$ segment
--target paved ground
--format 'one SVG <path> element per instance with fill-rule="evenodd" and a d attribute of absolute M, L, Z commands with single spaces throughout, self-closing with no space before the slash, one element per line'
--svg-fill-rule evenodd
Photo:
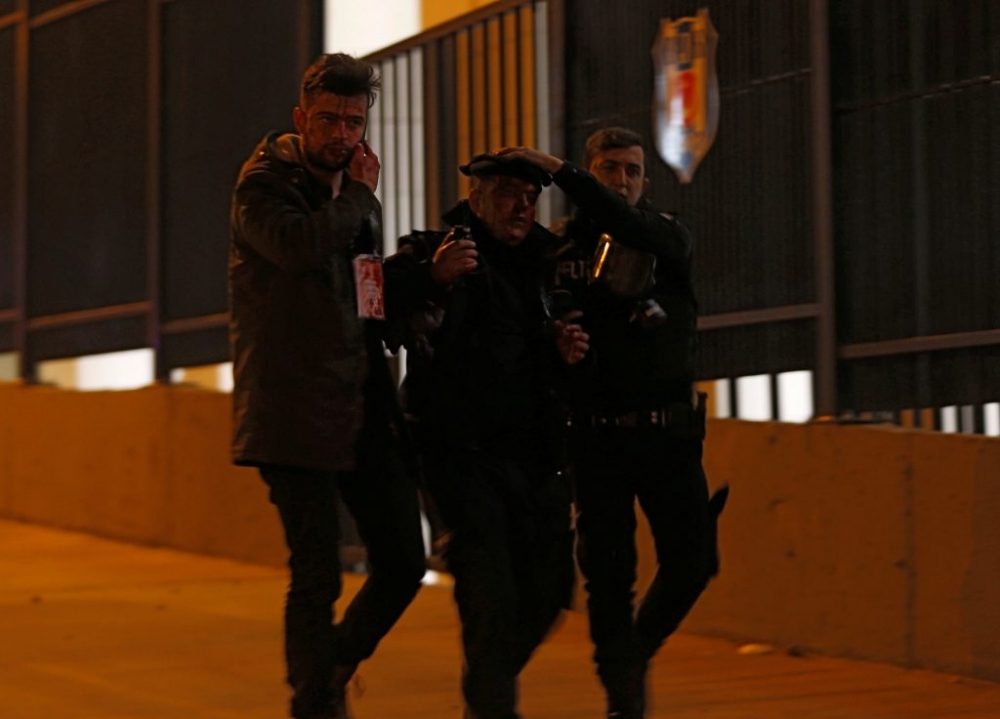
<path fill-rule="evenodd" d="M 288 694 L 282 680 L 280 618 L 285 572 L 231 561 L 104 541 L 89 536 L 0 521 L 0 719 L 282 719 Z M 664 648 L 653 669 L 655 706 L 650 718 L 773 719 L 843 718 L 997 719 L 1000 715 L 1000 685 L 927 672 L 820 657 L 796 657 L 781 653 L 742 654 L 729 642 L 679 634 Z M 457 691 L 459 662 L 458 630 L 448 587 L 427 586 L 361 673 L 365 692 L 352 700 L 357 719 L 459 719 L 461 714 Z M 522 687 L 524 719 L 601 719 L 601 696 L 591 671 L 585 619 L 574 612 L 540 651 L 525 674 Z M 347 593 L 356 591 L 360 580 L 350 577 Z"/>

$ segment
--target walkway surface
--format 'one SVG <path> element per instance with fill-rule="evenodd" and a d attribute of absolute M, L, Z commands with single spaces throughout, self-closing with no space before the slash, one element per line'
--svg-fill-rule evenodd
<path fill-rule="evenodd" d="M 0 522 L 0 719 L 282 719 L 288 694 L 283 682 L 280 620 L 285 582 L 285 571 L 231 561 L 111 542 L 85 535 L 11 522 Z M 649 719 L 947 718 L 996 719 L 1000 716 L 1000 685 L 929 672 L 815 656 L 792 656 L 781 652 L 746 654 L 729 642 L 681 634 L 671 639 L 651 671 L 655 705 Z M 459 719 L 458 679 L 460 659 L 456 618 L 448 587 L 426 586 L 361 674 L 364 692 L 351 698 L 356 719 Z M 601 719 L 601 695 L 591 670 L 585 617 L 574 611 L 538 653 L 522 679 L 524 719 Z M 347 595 L 358 589 L 359 577 L 348 579 Z"/>

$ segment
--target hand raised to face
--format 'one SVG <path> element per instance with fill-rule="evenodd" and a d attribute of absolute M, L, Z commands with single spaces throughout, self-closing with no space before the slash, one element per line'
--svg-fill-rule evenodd
<path fill-rule="evenodd" d="M 366 140 L 362 140 L 354 147 L 349 166 L 351 179 L 365 184 L 374 193 L 378 185 L 380 170 L 380 160 Z"/>

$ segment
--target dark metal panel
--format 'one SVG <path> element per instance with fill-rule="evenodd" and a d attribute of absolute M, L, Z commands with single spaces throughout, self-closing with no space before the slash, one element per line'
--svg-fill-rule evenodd
<path fill-rule="evenodd" d="M 778 306 L 815 300 L 815 274 L 811 219 L 812 187 L 810 154 L 809 101 L 809 77 L 797 73 L 780 82 L 765 84 L 758 90 L 760 135 L 758 142 L 742 151 L 759 154 L 759 170 L 760 204 L 750 210 L 761 217 L 761 236 L 750 243 L 757 244 L 762 263 L 757 281 L 764 285 L 752 306 Z"/>
<path fill-rule="evenodd" d="M 690 185 L 683 185 L 647 145 L 647 171 L 651 181 L 650 197 L 662 207 L 679 212 L 691 226 L 697 238 L 695 269 L 702 314 L 712 314 L 814 301 L 815 294 L 810 206 L 811 201 L 808 61 L 808 17 L 806 4 L 789 2 L 743 2 L 710 6 L 712 20 L 720 35 L 717 59 L 723 110 L 715 143 Z M 624 13 L 617 5 L 599 2 L 580 2 L 567 17 L 567 121 L 570 158 L 579 159 L 585 137 L 600 126 L 621 123 L 651 137 L 653 70 L 649 52 L 661 18 L 696 14 L 700 2 L 633 2 Z M 608 42 L 610 38 L 630 38 L 629 42 Z"/>
<path fill-rule="evenodd" d="M 167 371 L 174 368 L 198 366 L 223 362 L 229 360 L 228 330 L 225 325 L 191 332 L 164 335 L 159 352 L 161 356 L 160 362 Z"/>
<path fill-rule="evenodd" d="M 991 0 L 965 0 L 961 2 L 934 2 L 930 0 L 922 0 L 926 5 L 927 22 L 924 35 L 924 55 L 927 71 L 927 81 L 931 86 L 965 80 L 989 74 L 992 68 L 996 70 L 997 25 L 1000 8 Z"/>
<path fill-rule="evenodd" d="M 15 237 L 15 178 L 19 168 L 14 160 L 15 126 L 15 109 L 16 27 L 9 26 L 0 30 L 0 309 L 13 308 L 15 299 L 15 264 L 14 259 Z"/>
<path fill-rule="evenodd" d="M 30 317 L 141 300 L 146 297 L 145 197 L 147 56 L 145 51 L 146 3 L 109 2 L 32 30 L 30 46 L 28 217 L 28 271 L 27 310 Z"/>
<path fill-rule="evenodd" d="M 811 368 L 815 360 L 815 320 L 796 320 L 763 325 L 751 325 L 703 331 L 699 332 L 698 375 L 700 379 L 711 379 L 768 373 L 774 374 Z"/>
<path fill-rule="evenodd" d="M 52 11 L 59 9 L 71 9 L 68 7 L 76 4 L 79 0 L 29 0 L 28 4 L 30 12 L 33 17 Z"/>
<path fill-rule="evenodd" d="M 840 331 L 844 356 L 876 353 L 884 356 L 844 361 L 841 399 L 845 407 L 873 410 L 981 403 L 997 395 L 997 344 L 991 339 L 1000 327 L 1000 291 L 997 286 L 1000 263 L 995 241 L 1000 193 L 998 180 L 1000 97 L 995 75 L 1000 8 L 988 1 L 886 3 L 846 0 L 833 4 L 835 63 L 842 70 L 833 87 L 838 114 L 837 215 Z"/>
<path fill-rule="evenodd" d="M 225 280 L 228 248 L 228 202 L 241 163 L 250 155 L 254 146 L 269 130 L 292 131 L 292 110 L 298 100 L 298 81 L 304 68 L 300 64 L 300 25 L 297 13 L 281 11 L 284 4 L 269 0 L 175 0 L 163 6 L 163 198 L 162 217 L 164 297 L 163 312 L 165 320 L 214 313 L 227 307 Z M 234 18 L 239 18 L 239 32 L 234 30 Z"/>
<path fill-rule="evenodd" d="M 984 147 L 986 157 L 984 160 L 988 169 L 979 191 L 985 194 L 986 204 L 986 211 L 983 216 L 988 237 L 995 238 L 1000 237 L 1000 83 L 994 83 L 989 86 L 989 96 L 983 107 L 988 133 L 988 143 Z M 988 326 L 996 328 L 1000 327 L 1000 282 L 991 282 L 982 300 L 989 307 Z M 1000 244 L 995 241 L 985 242 L 985 251 L 981 261 L 989 275 L 994 278 L 1000 277 Z M 1000 12 L 995 12 L 997 33 L 994 37 L 1000 38 Z M 1000 42 L 996 42 L 994 52 L 1000 66 Z"/>
<path fill-rule="evenodd" d="M 912 117 L 908 103 L 895 103 L 867 108 L 836 118 L 835 166 L 838 176 L 835 181 L 838 320 L 840 341 L 859 342 L 913 336 L 916 330 L 915 286 L 912 192 L 908 180 L 913 171 L 911 147 Z"/>
<path fill-rule="evenodd" d="M 670 170 L 653 155 L 650 160 L 651 196 L 658 205 L 677 211 L 690 223 L 696 237 L 695 271 L 702 315 L 813 302 L 815 294 L 814 253 L 811 236 L 808 89 L 808 77 L 797 75 L 750 93 L 739 93 L 723 98 L 724 115 L 714 147 L 700 167 L 693 183 L 681 186 Z"/>
<path fill-rule="evenodd" d="M 759 23 L 755 31 L 763 40 L 757 50 L 760 55 L 760 74 L 764 77 L 780 75 L 794 69 L 807 68 L 811 65 L 809 25 L 810 4 L 799 0 L 764 0 L 756 4 L 756 11 L 759 15 Z M 707 4 L 714 18 L 718 14 L 718 22 L 727 22 L 727 37 L 732 36 L 734 29 L 741 27 L 731 23 L 724 10 L 727 4 L 721 3 L 719 9 Z"/>
<path fill-rule="evenodd" d="M 35 330 L 29 332 L 26 362 L 29 374 L 34 375 L 33 367 L 37 362 L 45 360 L 74 357 L 135 349 L 143 346 L 145 341 L 146 317 L 142 315 L 133 317 L 109 320 L 83 325 L 62 326 Z"/>
<path fill-rule="evenodd" d="M 988 403 L 1000 400 L 1000 345 L 959 350 L 861 359 L 841 362 L 841 408 L 859 411 L 872 411 Z M 930 379 L 927 397 L 916 397 L 913 391 L 926 364 Z"/>
<path fill-rule="evenodd" d="M 839 365 L 838 377 L 839 407 L 841 411 L 851 410 L 857 412 L 916 408 L 912 390 L 916 384 L 918 369 L 916 354 L 887 358 L 869 358 L 851 361 L 842 361 Z"/>
<path fill-rule="evenodd" d="M 995 166 L 1000 159 L 1000 154 L 993 154 L 997 125 L 990 125 L 1000 86 L 980 84 L 953 91 L 937 93 L 926 100 L 929 126 L 934 129 L 927 138 L 926 153 L 929 165 L 927 194 L 934 204 L 928 215 L 929 259 L 927 331 L 933 333 L 980 330 L 996 327 L 997 281 L 991 256 L 996 254 L 996 226 L 989 226 L 1000 200 L 995 183 Z"/>
<path fill-rule="evenodd" d="M 912 2 L 886 2 L 872 3 L 868 0 L 837 0 L 830 3 L 831 66 L 835 71 L 831 73 L 832 100 L 838 104 L 863 104 L 888 96 L 900 94 L 915 89 L 909 60 L 910 26 L 914 16 L 913 11 L 923 0 Z"/>
<path fill-rule="evenodd" d="M 935 353 L 930 360 L 932 406 L 965 405 L 1000 400 L 1000 386 L 988 383 L 987 367 L 1000 361 L 1000 347 L 991 347 L 973 350 Z"/>

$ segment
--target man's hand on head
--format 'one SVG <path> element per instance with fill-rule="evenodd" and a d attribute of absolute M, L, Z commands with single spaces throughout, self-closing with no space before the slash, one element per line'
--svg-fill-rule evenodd
<path fill-rule="evenodd" d="M 556 157 L 532 148 L 515 146 L 500 149 L 492 153 L 499 158 L 513 160 L 518 160 L 532 164 L 546 172 L 553 174 L 557 172 L 563 165 L 563 160 Z"/>
<path fill-rule="evenodd" d="M 349 171 L 352 180 L 365 184 L 374 193 L 378 185 L 380 170 L 380 164 L 379 159 L 365 139 L 355 146 L 349 165 Z"/>

